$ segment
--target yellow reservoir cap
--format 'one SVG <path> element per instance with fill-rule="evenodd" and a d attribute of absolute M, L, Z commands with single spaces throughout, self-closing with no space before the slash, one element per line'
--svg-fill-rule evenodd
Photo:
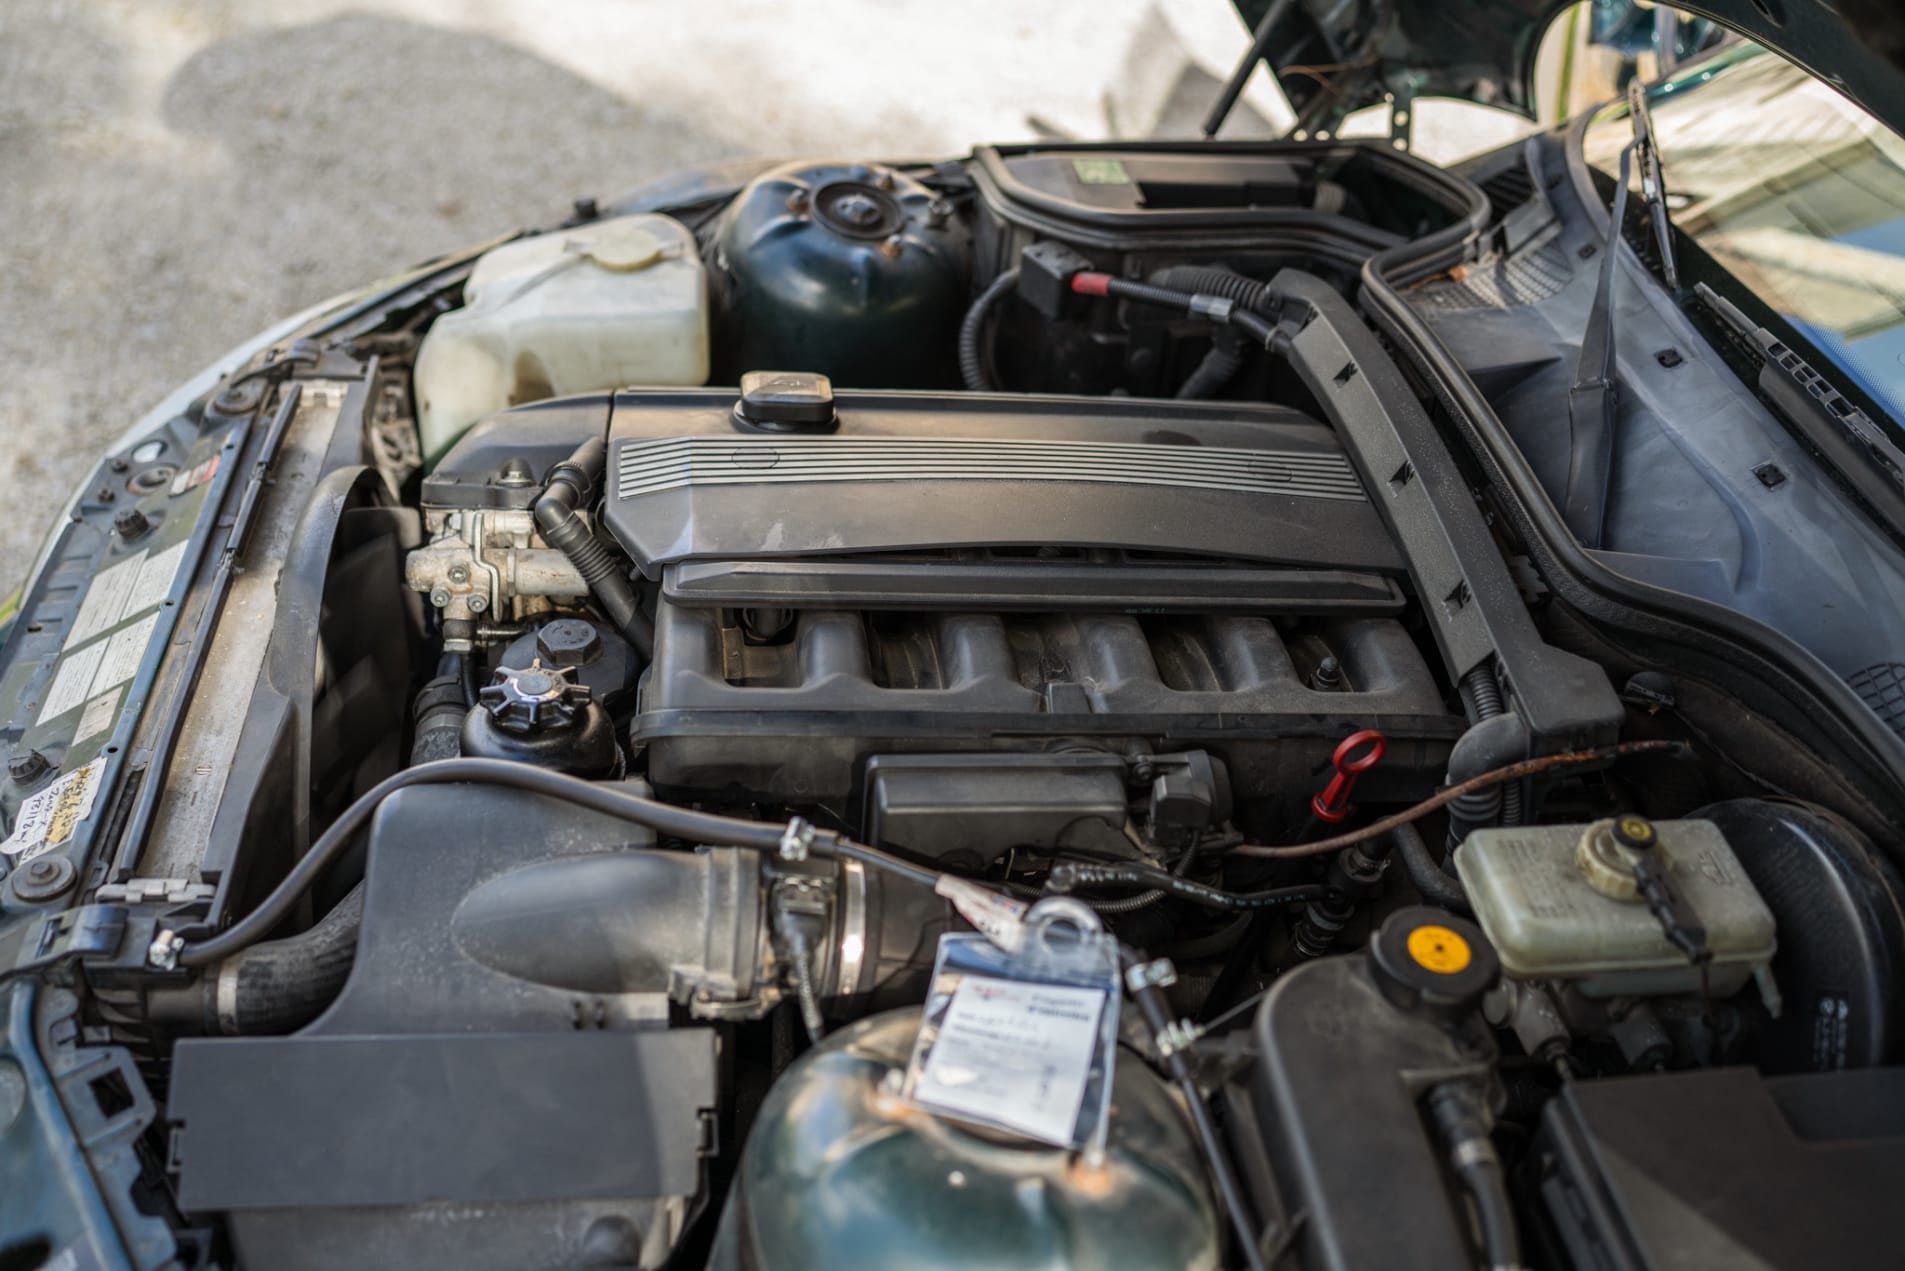
<path fill-rule="evenodd" d="M 1439 974 L 1456 974 L 1467 968 L 1472 960 L 1472 950 L 1467 940 L 1449 927 L 1426 923 L 1411 930 L 1407 936 L 1406 947 L 1411 958 L 1421 967 Z"/>

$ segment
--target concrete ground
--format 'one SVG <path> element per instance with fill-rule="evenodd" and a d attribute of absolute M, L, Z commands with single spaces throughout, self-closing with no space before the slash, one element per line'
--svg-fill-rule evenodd
<path fill-rule="evenodd" d="M 980 141 L 1030 138 L 1037 127 L 1084 137 L 1138 133 L 1204 99 L 1248 37 L 1224 0 L 1128 0 L 801 0 L 545 0 L 531 5 L 482 0 L 5 0 L 0 11 L 0 447 L 7 513 L 0 521 L 0 596 L 20 581 L 51 519 L 107 443 L 173 387 L 271 321 L 420 259 L 559 212 L 580 194 L 608 195 L 689 164 L 749 154 L 951 155 Z M 1238 130 L 1269 131 L 1283 105 L 1260 70 Z"/>

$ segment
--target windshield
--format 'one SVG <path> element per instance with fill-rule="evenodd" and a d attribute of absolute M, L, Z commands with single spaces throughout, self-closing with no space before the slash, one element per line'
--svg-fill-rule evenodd
<path fill-rule="evenodd" d="M 1758 46 L 1740 45 L 1662 81 L 1648 92 L 1674 225 L 1814 344 L 1895 421 L 1905 420 L 1905 142 L 1825 84 Z M 1633 139 L 1625 106 L 1613 106 L 1588 127 L 1584 144 L 1586 161 L 1610 175 L 1618 171 L 1619 151 Z"/>

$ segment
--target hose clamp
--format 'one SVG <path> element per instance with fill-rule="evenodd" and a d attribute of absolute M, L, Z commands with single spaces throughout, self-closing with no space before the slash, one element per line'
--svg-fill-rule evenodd
<path fill-rule="evenodd" d="M 161 930 L 155 937 L 149 946 L 147 954 L 147 961 L 150 966 L 160 970 L 170 971 L 177 967 L 179 956 L 186 944 L 184 938 L 176 932 L 169 930 Z"/>
<path fill-rule="evenodd" d="M 1463 1139 L 1453 1145 L 1451 1162 L 1458 1171 L 1477 1166 L 1495 1166 L 1499 1164 L 1499 1159 L 1490 1141 L 1484 1137 L 1477 1136 Z"/>
<path fill-rule="evenodd" d="M 1177 980 L 1174 967 L 1170 960 L 1161 958 L 1148 962 L 1136 963 L 1126 969 L 1125 978 L 1128 987 L 1134 994 L 1149 988 L 1165 988 L 1175 984 Z"/>
<path fill-rule="evenodd" d="M 1220 296 L 1200 293 L 1190 296 L 1188 310 L 1192 315 L 1207 317 L 1222 324 L 1229 321 L 1235 306 L 1232 300 Z"/>
<path fill-rule="evenodd" d="M 795 862 L 807 860 L 818 833 L 817 828 L 804 818 L 797 816 L 789 820 L 779 840 L 779 854 L 782 859 Z"/>
<path fill-rule="evenodd" d="M 1155 1041 L 1161 1058 L 1166 1058 L 1190 1048 L 1203 1034 L 1202 1029 L 1194 1023 L 1180 1019 L 1167 1024 L 1156 1036 Z"/>

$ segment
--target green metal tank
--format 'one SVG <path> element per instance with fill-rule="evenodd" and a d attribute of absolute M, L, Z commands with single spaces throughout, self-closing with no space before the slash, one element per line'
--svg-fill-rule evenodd
<path fill-rule="evenodd" d="M 759 176 L 737 196 L 718 225 L 711 260 L 717 315 L 713 381 L 732 384 L 748 371 L 806 371 L 828 375 L 837 386 L 871 388 L 958 387 L 957 332 L 969 293 L 969 232 L 946 199 L 919 182 L 881 164 L 800 162 Z"/>
<path fill-rule="evenodd" d="M 1217 1216 L 1188 1121 L 1171 1090 L 1134 1055 L 1121 1053 L 1115 1072 L 1108 1147 L 1103 1160 L 963 1125 L 918 1109 L 893 1093 L 911 1055 L 921 1013 L 911 1008 L 871 1017 L 837 1032 L 791 1067 L 773 1087 L 750 1134 L 710 1265 L 776 1271 L 838 1271 L 842 1267 L 975 1268 L 1010 1271 L 1016 1268 L 1216 1268 L 1220 1256 Z"/>

